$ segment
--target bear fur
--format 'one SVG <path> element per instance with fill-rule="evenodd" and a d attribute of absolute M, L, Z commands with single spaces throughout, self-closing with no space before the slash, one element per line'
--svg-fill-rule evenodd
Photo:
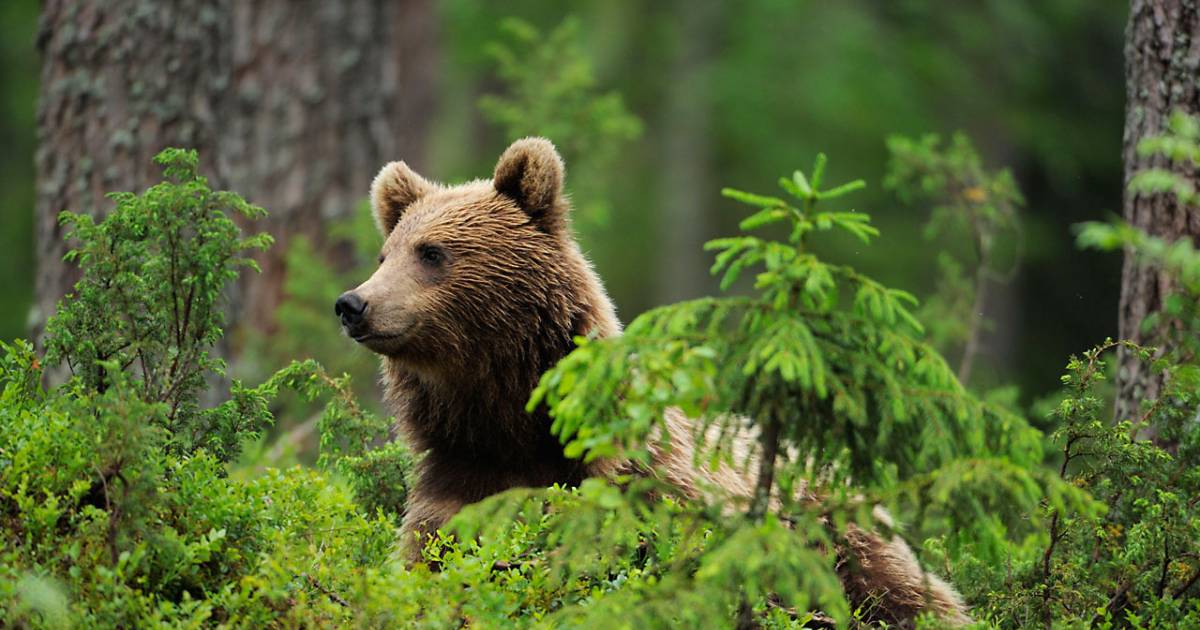
<path fill-rule="evenodd" d="M 751 478 L 726 466 L 715 470 L 693 466 L 690 420 L 674 408 L 665 414 L 671 449 L 655 448 L 655 468 L 635 471 L 630 463 L 610 460 L 588 463 L 565 457 L 544 407 L 528 413 L 525 404 L 542 374 L 573 349 L 574 336 L 614 337 L 622 331 L 612 303 L 570 232 L 568 202 L 563 192 L 564 165 L 553 145 L 543 138 L 526 138 L 513 143 L 499 159 L 492 179 L 446 187 L 426 180 L 399 161 L 384 166 L 372 184 L 371 200 L 377 225 L 385 237 L 378 270 L 368 280 L 339 300 L 338 312 L 349 336 L 382 356 L 382 379 L 386 402 L 396 416 L 399 429 L 413 451 L 422 454 L 402 525 L 402 543 L 414 558 L 425 535 L 443 525 L 464 506 L 510 488 L 579 484 L 584 478 L 632 472 L 662 476 L 685 498 L 696 498 L 707 485 L 746 499 L 754 494 Z M 903 622 L 928 609 L 957 624 L 969 621 L 957 592 L 922 568 L 901 539 L 886 540 L 870 532 L 852 528 L 837 568 L 853 603 L 873 602 L 878 621 Z M 752 458 L 753 440 L 743 439 L 746 454 Z"/>

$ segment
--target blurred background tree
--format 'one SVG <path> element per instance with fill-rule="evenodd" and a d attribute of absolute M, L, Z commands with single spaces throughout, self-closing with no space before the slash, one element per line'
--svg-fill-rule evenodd
<path fill-rule="evenodd" d="M 202 150 L 216 186 L 243 191 L 254 203 L 271 208 L 270 217 L 260 226 L 284 243 L 301 234 L 325 249 L 336 246 L 326 236 L 326 223 L 353 211 L 379 165 L 401 153 L 417 166 L 424 162 L 425 136 L 433 111 L 437 38 L 431 3 L 376 0 L 236 3 L 217 0 L 160 3 L 137 0 L 49 1 L 43 3 L 36 41 L 42 57 L 38 123 L 36 234 L 38 265 L 34 321 L 35 329 L 77 278 L 60 260 L 67 247 L 57 218 L 62 209 L 101 216 L 113 205 L 102 197 L 109 190 L 139 190 L 157 179 L 150 158 L 165 146 L 186 146 Z M 285 277 L 283 249 L 261 256 L 262 273 L 250 277 L 234 295 L 232 316 L 245 328 L 271 332 Z M 331 251 L 335 264 L 346 253 Z"/>
<path fill-rule="evenodd" d="M 43 192 L 34 213 L 32 102 L 38 80 L 34 50 L 37 6 L 33 0 L 4 2 L 1 131 L 8 143 L 0 191 L 6 233 L 0 282 L 10 298 L 0 313 L 0 338 L 24 333 L 32 294 L 31 220 L 47 223 L 60 208 L 91 213 L 105 207 L 97 191 L 140 188 L 147 155 L 172 142 L 200 147 L 217 186 L 234 188 L 272 213 L 264 229 L 279 238 L 262 276 L 243 286 L 245 318 L 270 341 L 292 233 L 306 236 L 324 264 L 344 272 L 354 246 L 327 224 L 356 210 L 371 177 L 387 159 L 406 159 L 432 178 L 455 181 L 484 175 L 512 129 L 480 107 L 483 97 L 521 102 L 494 55 L 496 43 L 526 55 L 500 26 L 504 18 L 517 17 L 547 37 L 572 15 L 579 25 L 572 40 L 599 94 L 617 94 L 643 131 L 622 141 L 614 159 L 602 168 L 569 161 L 568 187 L 606 207 L 606 221 L 577 221 L 576 228 L 627 321 L 653 305 L 716 291 L 700 246 L 707 239 L 733 231 L 739 213 L 716 194 L 721 184 L 752 190 L 772 187 L 767 178 L 823 150 L 830 154 L 833 180 L 861 175 L 870 184 L 858 200 L 892 238 L 886 247 L 862 249 L 851 239 L 824 245 L 882 281 L 927 297 L 937 292 L 937 255 L 920 240 L 929 208 L 905 206 L 881 184 L 888 160 L 886 136 L 966 131 L 989 169 L 1008 166 L 1027 203 L 1021 215 L 1025 246 L 1021 269 L 1012 282 L 993 287 L 971 379 L 975 388 L 1015 381 L 1026 403 L 1054 387 L 1063 357 L 1115 332 L 1120 263 L 1109 255 L 1074 251 L 1069 225 L 1117 209 L 1121 198 L 1122 44 L 1128 9 L 1120 0 L 997 0 L 974 3 L 854 0 L 836 3 L 761 1 L 737 6 L 689 3 L 522 0 L 501 5 L 464 0 L 434 2 L 274 3 L 103 4 L 46 2 L 38 41 L 43 54 L 43 134 L 99 139 L 40 157 Z M 39 304 L 51 304 L 64 284 L 40 291 Z M 52 269 L 58 255 L 48 250 L 38 256 Z M 325 335 L 336 340 L 336 323 L 330 315 Z M 122 104 L 129 113 L 99 112 Z"/>
<path fill-rule="evenodd" d="M 37 97 L 36 53 L 33 46 L 33 33 L 37 12 L 37 2 L 5 2 L 0 5 L 0 141 L 6 149 L 0 153 L 0 222 L 5 228 L 0 234 L 0 288 L 7 298 L 0 310 L 0 338 L 12 339 L 23 335 L 33 293 L 33 249 L 31 245 L 34 197 L 33 172 L 33 153 L 35 145 L 35 109 Z"/>

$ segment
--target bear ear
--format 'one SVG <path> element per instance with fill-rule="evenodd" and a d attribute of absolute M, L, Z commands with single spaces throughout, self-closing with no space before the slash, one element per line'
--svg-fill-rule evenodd
<path fill-rule="evenodd" d="M 514 200 L 543 231 L 550 232 L 561 227 L 565 218 L 565 205 L 560 203 L 564 176 L 564 164 L 553 144 L 547 138 L 529 137 L 514 142 L 499 158 L 494 174 L 493 185 L 496 190 Z"/>
<path fill-rule="evenodd" d="M 429 182 L 410 169 L 403 161 L 390 163 L 384 166 L 374 180 L 371 187 L 371 202 L 376 224 L 385 237 L 390 234 L 406 209 L 414 202 L 434 189 L 436 185 Z"/>

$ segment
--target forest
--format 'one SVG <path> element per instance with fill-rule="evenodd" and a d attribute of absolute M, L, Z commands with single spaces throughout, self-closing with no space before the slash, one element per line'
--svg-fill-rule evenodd
<path fill-rule="evenodd" d="M 0 583 L 0 626 L 19 628 L 337 627 L 856 628 L 1200 628 L 1200 46 L 1200 7 L 1178 0 L 843 0 L 576 0 L 255 0 L 4 0 L 0 11 L 0 277 Z"/>

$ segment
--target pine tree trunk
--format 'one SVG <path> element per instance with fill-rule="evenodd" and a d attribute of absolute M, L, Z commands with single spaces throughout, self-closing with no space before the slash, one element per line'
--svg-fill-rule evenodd
<path fill-rule="evenodd" d="M 228 38 L 228 23 L 216 17 L 224 10 L 221 0 L 164 3 L 136 0 L 46 0 L 43 5 L 37 42 L 43 59 L 39 100 L 35 231 L 36 235 L 35 322 L 36 333 L 77 278 L 74 267 L 61 261 L 67 248 L 57 217 L 64 209 L 99 217 L 112 205 L 102 196 L 108 191 L 139 191 L 158 178 L 160 171 L 150 160 L 164 146 L 197 147 L 206 158 L 206 171 L 211 172 L 213 141 L 218 123 L 216 106 L 224 97 L 228 82 L 228 51 L 217 44 Z"/>
<path fill-rule="evenodd" d="M 289 239 L 302 234 L 321 249 L 328 247 L 323 229 L 327 222 L 358 210 L 376 173 L 385 162 L 402 158 L 420 168 L 433 109 L 434 32 L 432 1 L 354 0 L 260 1 L 232 3 L 231 98 L 226 100 L 217 149 L 223 184 L 270 211 L 266 222 L 257 227 L 274 235 L 277 243 L 260 260 L 262 273 L 243 276 L 241 319 L 262 331 L 271 333 L 273 313 L 283 296 L 284 258 Z"/>
<path fill-rule="evenodd" d="M 1126 76 L 1127 104 L 1123 154 L 1126 186 L 1135 173 L 1152 167 L 1173 168 L 1199 185 L 1192 168 L 1183 165 L 1173 166 L 1160 156 L 1139 157 L 1136 148 L 1141 139 L 1162 133 L 1171 111 L 1178 110 L 1194 115 L 1200 112 L 1200 14 L 1196 3 L 1172 0 L 1132 0 L 1126 38 Z M 1142 320 L 1163 306 L 1163 300 L 1172 291 L 1172 283 L 1167 275 L 1151 267 L 1139 265 L 1128 252 L 1124 263 L 1119 318 L 1120 336 L 1142 344 L 1157 345 L 1163 338 L 1163 330 L 1142 331 Z M 1181 205 L 1172 194 L 1127 195 L 1124 201 L 1124 216 L 1129 223 L 1153 235 L 1169 239 L 1190 238 L 1200 244 L 1200 213 Z M 1118 419 L 1137 419 L 1141 400 L 1157 398 L 1163 383 L 1130 353 L 1122 351 L 1116 383 L 1118 390 L 1116 413 Z"/>
<path fill-rule="evenodd" d="M 705 74 L 716 53 L 716 38 L 721 16 L 721 5 L 711 0 L 689 0 L 678 5 L 679 19 L 675 36 L 678 47 L 669 73 L 672 78 L 662 110 L 661 130 L 663 151 L 662 226 L 663 246 L 658 299 L 665 302 L 695 298 L 705 294 L 711 281 L 708 272 L 710 261 L 702 246 L 709 234 L 708 226 L 716 180 L 712 175 L 714 161 L 711 117 L 712 101 Z"/>
<path fill-rule="evenodd" d="M 269 211 L 269 218 L 254 227 L 275 235 L 278 244 L 260 260 L 264 273 L 248 278 L 236 291 L 231 316 L 268 331 L 283 287 L 283 254 L 290 238 L 302 234 L 327 247 L 322 228 L 327 220 L 354 211 L 381 163 L 400 157 L 420 164 L 433 103 L 436 54 L 432 0 L 349 0 L 338 2 L 315 0 L 45 0 L 37 42 L 44 57 L 38 127 L 36 228 L 37 258 L 35 334 L 76 279 L 72 268 L 61 261 L 66 249 L 56 217 L 64 209 L 101 216 L 110 206 L 102 194 L 117 190 L 140 191 L 160 178 L 150 158 L 165 146 L 191 147 L 201 151 L 202 170 L 215 186 L 235 190 Z"/>

